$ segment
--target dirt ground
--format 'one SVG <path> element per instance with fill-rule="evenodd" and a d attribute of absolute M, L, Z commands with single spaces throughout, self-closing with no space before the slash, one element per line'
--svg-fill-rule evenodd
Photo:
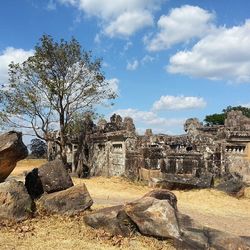
<path fill-rule="evenodd" d="M 103 249 L 174 249 L 170 241 L 159 241 L 155 239 L 141 236 L 137 236 L 130 239 L 126 239 L 118 237 L 111 237 L 101 230 L 97 231 L 91 229 L 83 224 L 81 216 L 69 218 L 60 216 L 40 216 L 25 222 L 10 226 L 0 223 L 0 249 Z M 174 191 L 178 200 L 178 207 L 179 211 L 190 216 L 204 226 L 212 227 L 219 230 L 243 236 L 250 236 L 250 191 L 248 188 L 246 197 L 239 199 L 229 196 L 221 192 L 214 190 Z M 85 183 L 94 201 L 93 210 L 105 207 L 124 203 L 139 198 L 152 189 L 138 183 L 134 183 L 119 177 L 106 178 L 102 177 L 95 177 L 88 179 L 84 179 L 72 178 L 75 184 Z M 44 161 L 38 160 L 24 160 L 19 163 L 9 178 L 15 178 L 19 180 L 24 180 L 24 172 L 32 169 L 44 163 Z"/>

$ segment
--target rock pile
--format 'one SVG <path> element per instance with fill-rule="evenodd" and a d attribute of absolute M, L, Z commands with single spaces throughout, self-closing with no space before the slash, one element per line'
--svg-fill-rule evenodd
<path fill-rule="evenodd" d="M 26 219 L 33 215 L 36 210 L 48 213 L 57 213 L 71 215 L 76 214 L 90 208 L 93 202 L 85 185 L 74 186 L 70 176 L 64 167 L 62 161 L 56 160 L 43 165 L 38 169 L 34 169 L 26 175 L 25 185 L 21 182 L 14 180 L 10 180 L 0 184 L 0 219 L 7 219 L 17 221 L 25 220 Z"/>
<path fill-rule="evenodd" d="M 104 230 L 112 235 L 130 236 L 137 233 L 147 236 L 154 237 L 160 239 L 172 239 L 177 249 L 183 249 L 188 250 L 194 249 L 198 250 L 211 249 L 232 250 L 237 249 L 250 249 L 249 239 L 232 235 L 215 230 L 211 228 L 205 228 L 197 224 L 189 217 L 178 212 L 177 207 L 177 200 L 175 195 L 171 192 L 167 190 L 162 189 L 160 190 L 155 190 L 148 193 L 143 197 L 137 200 L 122 205 L 105 208 L 91 213 L 84 216 L 84 222 L 91 227 Z"/>

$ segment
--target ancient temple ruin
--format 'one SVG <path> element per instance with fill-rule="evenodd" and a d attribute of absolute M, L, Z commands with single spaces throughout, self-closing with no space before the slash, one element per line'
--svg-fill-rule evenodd
<path fill-rule="evenodd" d="M 212 126 L 204 125 L 195 118 L 188 119 L 183 126 L 186 134 L 175 136 L 160 134 L 155 134 L 149 129 L 142 135 L 137 135 L 132 118 L 126 116 L 123 120 L 121 116 L 115 114 L 111 117 L 109 122 L 103 119 L 99 122 L 89 136 L 88 153 L 88 157 L 85 157 L 84 163 L 89 169 L 90 176 L 125 176 L 131 179 L 140 179 L 148 180 L 153 177 L 160 177 L 166 174 L 173 174 L 181 176 L 194 176 L 198 178 L 204 175 L 209 174 L 219 178 L 234 174 L 238 174 L 248 178 L 250 172 L 248 159 L 250 155 L 250 119 L 244 116 L 241 111 L 230 111 L 225 121 L 225 125 L 214 125 Z M 77 141 L 69 138 L 68 147 L 68 162 L 74 166 L 74 155 L 77 149 Z M 50 142 L 49 149 L 52 155 L 56 156 L 56 145 Z"/>

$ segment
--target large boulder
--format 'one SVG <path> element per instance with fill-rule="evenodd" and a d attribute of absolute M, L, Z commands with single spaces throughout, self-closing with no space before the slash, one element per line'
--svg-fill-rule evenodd
<path fill-rule="evenodd" d="M 21 221 L 29 218 L 33 213 L 35 209 L 35 205 L 27 191 L 23 183 L 19 181 L 17 181 L 13 179 L 0 184 L 0 219 L 7 219 L 17 221 Z"/>
<path fill-rule="evenodd" d="M 155 198 L 159 200 L 167 200 L 172 207 L 176 210 L 177 210 L 177 199 L 174 193 L 170 192 L 169 190 L 163 189 L 157 189 L 153 190 L 144 195 L 143 197 L 151 197 Z"/>
<path fill-rule="evenodd" d="M 74 186 L 62 191 L 42 195 L 42 196 L 37 202 L 37 207 L 42 210 L 47 212 L 48 213 L 58 213 L 62 214 L 73 215 L 83 211 L 89 208 L 90 208 L 93 203 L 93 201 L 84 183 L 83 185 Z"/>
<path fill-rule="evenodd" d="M 35 199 L 40 197 L 44 192 L 49 193 L 51 193 L 67 189 L 68 188 L 73 186 L 73 183 L 71 178 L 69 174 L 65 168 L 63 162 L 60 160 L 56 160 L 47 163 L 38 168 L 33 169 L 32 171 L 28 173 L 25 179 L 25 185 L 31 197 Z"/>
<path fill-rule="evenodd" d="M 238 236 L 216 230 L 212 228 L 204 227 L 190 218 L 189 216 L 177 212 L 177 216 L 182 235 L 181 240 L 177 239 L 175 242 L 176 249 L 194 250 L 192 249 L 201 250 L 208 249 L 229 250 L 240 249 L 245 250 L 250 249 L 250 243 L 249 238 L 240 237 Z"/>
<path fill-rule="evenodd" d="M 0 135 L 0 182 L 3 182 L 10 174 L 16 166 L 17 161 L 21 160 L 27 157 L 28 153 L 27 147 L 26 147 L 22 141 L 22 134 L 18 132 L 12 131 L 8 132 Z"/>
<path fill-rule="evenodd" d="M 174 208 L 170 204 L 167 200 L 159 200 L 155 198 L 151 197 L 144 197 L 140 199 L 126 204 L 124 209 L 126 213 L 137 226 L 142 234 L 145 235 L 162 238 L 166 238 L 179 239 L 180 237 L 180 232 L 176 216 L 176 212 Z"/>
<path fill-rule="evenodd" d="M 136 226 L 124 211 L 124 207 L 123 205 L 119 205 L 117 206 L 110 207 L 102 209 L 101 209 L 90 214 L 88 214 L 84 216 L 84 222 L 88 225 L 96 229 L 102 229 L 111 234 L 112 235 L 116 235 L 129 236 L 133 234 L 136 230 Z"/>

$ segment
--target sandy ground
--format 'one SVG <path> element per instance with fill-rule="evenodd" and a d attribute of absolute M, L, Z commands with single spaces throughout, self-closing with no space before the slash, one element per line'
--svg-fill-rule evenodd
<path fill-rule="evenodd" d="M 122 239 L 118 237 L 111 237 L 107 235 L 102 231 L 91 230 L 82 223 L 81 217 L 69 218 L 65 218 L 58 216 L 46 216 L 33 219 L 29 221 L 10 227 L 3 225 L 0 229 L 0 249 L 174 249 L 169 241 L 160 241 L 150 238 L 137 236 L 132 239 Z M 178 200 L 178 207 L 179 211 L 190 216 L 202 225 L 238 235 L 250 236 L 250 197 L 238 199 L 215 190 L 196 190 L 192 191 L 174 191 Z M 139 183 L 134 183 L 118 177 L 107 178 L 98 177 L 87 179 L 72 178 L 75 184 L 85 183 L 94 201 L 93 209 L 115 205 L 124 203 L 141 197 L 151 189 Z M 45 161 L 37 160 L 24 160 L 19 163 L 9 178 L 24 179 L 24 172 L 40 165 Z"/>

